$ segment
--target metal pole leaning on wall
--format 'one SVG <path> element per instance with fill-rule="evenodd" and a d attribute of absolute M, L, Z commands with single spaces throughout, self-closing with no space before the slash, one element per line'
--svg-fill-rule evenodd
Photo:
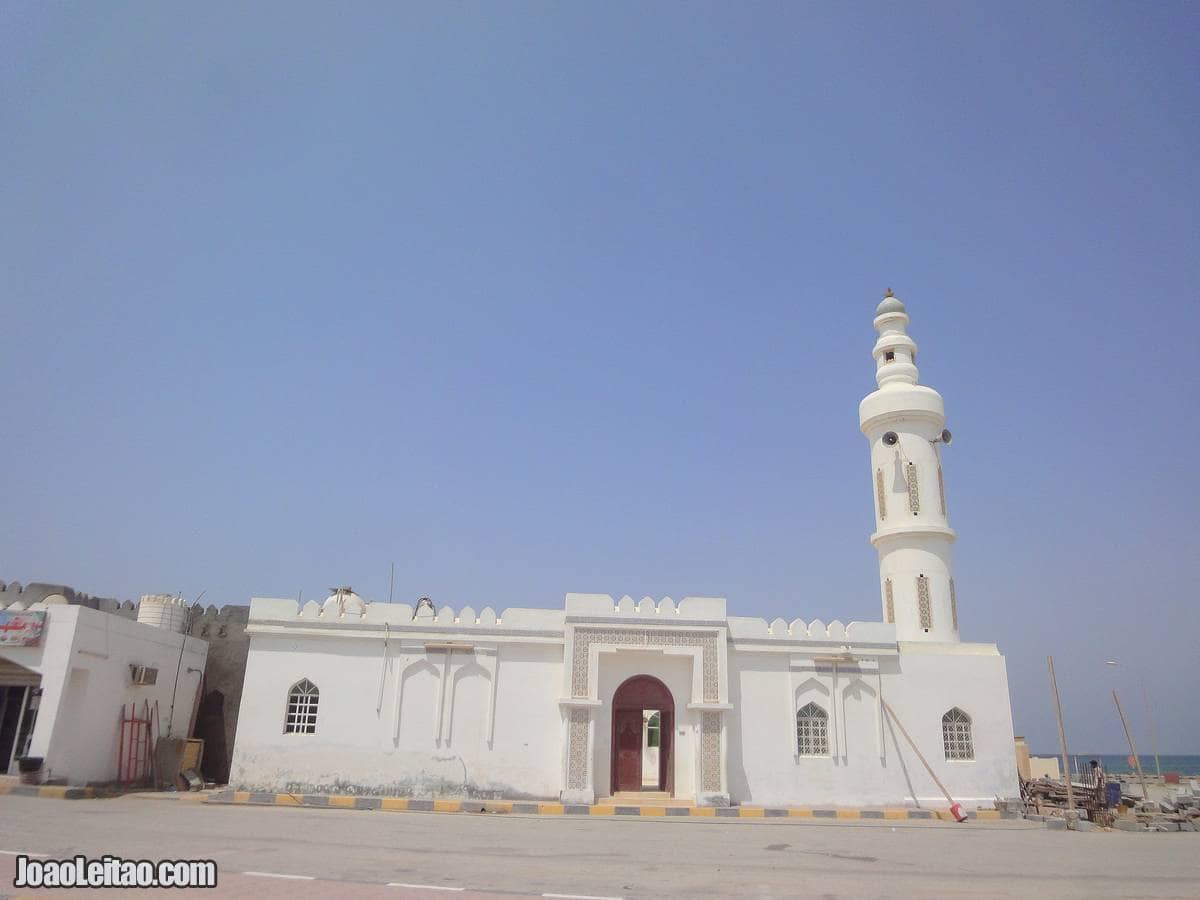
<path fill-rule="evenodd" d="M 1066 784 L 1067 802 L 1067 811 L 1074 809 L 1074 801 L 1071 772 L 1064 726 L 1061 709 L 1061 705 L 1052 656 L 1048 656 L 1048 667 L 1055 705 L 1056 717 L 1059 734 L 1063 765 L 1063 773 Z"/>
<path fill-rule="evenodd" d="M 960 824 L 968 818 L 961 811 L 961 805 L 956 803 L 902 724 L 889 704 L 881 698 L 881 703 L 928 772 L 933 780 L 946 798 L 950 805 L 950 812 Z"/>
<path fill-rule="evenodd" d="M 1131 754 L 1139 779 L 1143 792 L 1144 799 L 1148 801 L 1148 790 L 1134 742 L 1116 692 L 1114 689 L 1113 696 L 1123 727 L 1130 748 Z"/>

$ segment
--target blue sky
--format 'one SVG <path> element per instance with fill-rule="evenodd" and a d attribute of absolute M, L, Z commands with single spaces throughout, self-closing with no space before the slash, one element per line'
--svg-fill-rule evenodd
<path fill-rule="evenodd" d="M 475 606 L 558 606 L 566 592 L 728 596 L 732 614 L 852 620 L 880 618 L 867 445 L 857 429 L 857 401 L 873 387 L 871 311 L 888 285 L 908 303 L 924 381 L 943 392 L 956 441 L 945 457 L 964 638 L 998 642 L 1008 659 L 1016 728 L 1043 752 L 1057 745 L 1044 658 L 1055 654 L 1070 738 L 1080 752 L 1122 751 L 1110 689 L 1123 690 L 1139 736 L 1146 727 L 1133 676 L 1104 669 L 1105 657 L 1145 667 L 1164 752 L 1200 752 L 1197 505 L 1197 157 L 1200 11 L 1188 4 L 347 4 L 8 4 L 0 8 L 0 306 L 3 444 L 0 579 L 60 581 L 103 596 L 176 590 L 223 604 L 258 596 L 321 596 L 334 583 L 385 599 L 393 561 L 396 598 Z"/>

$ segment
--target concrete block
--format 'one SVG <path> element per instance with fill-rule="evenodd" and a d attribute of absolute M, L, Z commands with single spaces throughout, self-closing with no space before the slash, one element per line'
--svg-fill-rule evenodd
<path fill-rule="evenodd" d="M 1146 832 L 1146 826 L 1135 820 L 1119 818 L 1115 822 L 1113 827 L 1117 830 L 1132 832 Z"/>
<path fill-rule="evenodd" d="M 1064 819 L 1056 818 L 1050 818 L 1045 821 L 1046 827 L 1051 830 L 1067 830 L 1067 823 Z"/>
<path fill-rule="evenodd" d="M 1091 821 L 1081 820 L 1076 825 L 1076 830 L 1082 832 L 1089 832 L 1095 830 L 1095 825 Z"/>

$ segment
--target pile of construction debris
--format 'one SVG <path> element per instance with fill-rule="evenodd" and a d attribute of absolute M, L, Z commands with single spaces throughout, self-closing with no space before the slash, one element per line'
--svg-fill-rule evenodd
<path fill-rule="evenodd" d="M 1190 780 L 1188 787 L 1176 789 L 1170 796 L 1157 800 L 1126 793 L 1134 786 L 1126 782 L 1120 782 L 1119 802 L 1116 796 L 1106 796 L 1108 788 L 1115 788 L 1116 782 L 1105 785 L 1072 783 L 1073 809 L 1068 809 L 1067 783 L 1047 778 L 1021 781 L 1021 804 L 1027 817 L 1047 820 L 1066 820 L 1068 828 L 1088 829 L 1079 824 L 1081 818 L 1096 826 L 1134 832 L 1200 832 L 1200 781 Z M 1006 807 L 1012 809 L 1017 802 L 1007 800 Z"/>
<path fill-rule="evenodd" d="M 1116 818 L 1114 827 L 1120 830 L 1133 831 L 1172 832 L 1179 831 L 1200 832 L 1200 795 L 1180 792 L 1175 798 L 1161 801 L 1141 801 L 1132 806 L 1129 810 Z"/>

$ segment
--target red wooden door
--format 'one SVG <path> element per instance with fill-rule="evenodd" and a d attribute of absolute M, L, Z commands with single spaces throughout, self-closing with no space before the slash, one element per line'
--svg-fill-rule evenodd
<path fill-rule="evenodd" d="M 641 790 L 642 770 L 642 735 L 643 718 L 641 709 L 619 709 L 614 711 L 615 723 L 616 766 L 615 791 L 637 791 Z"/>
<path fill-rule="evenodd" d="M 660 765 L 658 789 L 673 794 L 673 774 L 674 768 L 671 764 L 674 728 L 673 713 L 668 710 L 661 710 L 660 715 L 660 738 L 659 761 Z"/>

